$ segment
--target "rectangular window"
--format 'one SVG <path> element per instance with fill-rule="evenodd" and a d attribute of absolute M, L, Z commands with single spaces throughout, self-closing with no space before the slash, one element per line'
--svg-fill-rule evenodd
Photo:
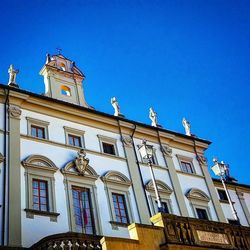
<path fill-rule="evenodd" d="M 129 223 L 127 210 L 125 202 L 125 198 L 124 195 L 115 193 L 112 193 L 112 198 L 115 212 L 116 220 L 117 222 L 124 223 Z"/>
<path fill-rule="evenodd" d="M 79 136 L 74 135 L 70 134 L 68 134 L 68 141 L 69 145 L 75 146 L 78 147 L 82 147 L 81 141 L 81 137 Z"/>
<path fill-rule="evenodd" d="M 190 162 L 181 161 L 181 167 L 183 172 L 190 173 L 194 173 L 192 165 Z"/>
<path fill-rule="evenodd" d="M 85 188 L 76 187 L 72 187 L 73 203 L 75 221 L 76 227 L 76 231 L 88 234 L 94 234 L 94 231 L 93 218 L 90 200 L 90 193 L 89 189 Z"/>
<path fill-rule="evenodd" d="M 103 152 L 108 154 L 115 155 L 116 155 L 115 150 L 115 146 L 113 144 L 105 143 L 107 142 L 102 142 Z"/>
<path fill-rule="evenodd" d="M 169 214 L 170 213 L 169 210 L 167 202 L 161 201 L 162 208 L 162 212 L 164 213 L 168 213 Z M 158 207 L 158 204 L 157 199 L 155 202 L 157 205 Z"/>
<path fill-rule="evenodd" d="M 33 179 L 32 183 L 33 197 L 33 208 L 34 210 L 45 211 L 49 211 L 48 202 L 48 188 L 47 181 L 45 181 L 37 179 Z"/>
<path fill-rule="evenodd" d="M 205 209 L 197 208 L 196 209 L 197 215 L 199 219 L 203 219 L 208 220 L 208 218 L 207 211 Z"/>
<path fill-rule="evenodd" d="M 221 201 L 228 201 L 228 198 L 226 194 L 225 190 L 218 189 L 217 192 L 218 190 L 218 194 Z"/>
<path fill-rule="evenodd" d="M 37 126 L 33 125 L 31 125 L 31 136 L 39 138 L 41 138 L 45 139 L 45 129 L 42 127 Z"/>

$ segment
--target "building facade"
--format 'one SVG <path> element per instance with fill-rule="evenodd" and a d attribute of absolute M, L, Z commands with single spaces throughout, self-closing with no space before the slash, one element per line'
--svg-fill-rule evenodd
<path fill-rule="evenodd" d="M 16 72 L 13 67 L 9 70 L 10 76 L 9 85 L 0 84 L 0 220 L 1 232 L 0 239 L 2 245 L 30 247 L 44 237 L 60 233 L 75 232 L 91 235 L 100 235 L 126 238 L 130 237 L 128 226 L 133 223 L 151 225 L 150 218 L 158 213 L 155 191 L 147 161 L 141 157 L 138 148 L 145 139 L 154 149 L 152 164 L 157 188 L 159 192 L 164 213 L 210 221 L 225 223 L 232 222 L 231 212 L 220 182 L 211 178 L 204 152 L 209 146 L 210 142 L 192 135 L 173 132 L 158 126 L 156 120 L 153 126 L 126 119 L 120 112 L 118 102 L 114 99 L 112 103 L 115 109 L 115 115 L 111 115 L 94 110 L 85 100 L 83 83 L 85 76 L 76 66 L 74 62 L 61 55 L 48 56 L 40 74 L 44 77 L 45 89 L 44 95 L 39 95 L 20 89 L 15 81 Z M 250 226 L 250 186 L 229 182 L 230 195 L 235 205 L 241 226 Z"/>

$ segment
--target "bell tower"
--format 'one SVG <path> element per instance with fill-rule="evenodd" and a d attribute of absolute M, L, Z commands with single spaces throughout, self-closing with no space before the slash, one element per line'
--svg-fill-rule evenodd
<path fill-rule="evenodd" d="M 46 62 L 42 69 L 41 68 L 40 75 L 44 76 L 45 92 L 45 96 L 51 97 L 57 99 L 89 108 L 89 105 L 85 102 L 83 83 L 82 83 L 85 78 L 85 76 L 75 64 L 74 62 L 68 59 L 61 54 L 51 56 L 51 55 L 47 54 L 46 58 Z"/>

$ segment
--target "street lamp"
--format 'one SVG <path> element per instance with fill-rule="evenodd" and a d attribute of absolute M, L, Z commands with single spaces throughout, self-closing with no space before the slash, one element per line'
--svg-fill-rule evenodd
<path fill-rule="evenodd" d="M 221 181 L 225 191 L 227 197 L 229 202 L 232 213 L 234 219 L 239 223 L 239 219 L 237 215 L 237 213 L 235 209 L 228 191 L 226 186 L 225 183 L 224 179 L 227 171 L 227 166 L 222 160 L 221 163 L 219 163 L 217 158 L 214 158 L 213 161 L 215 165 L 211 168 L 215 175 L 220 177 Z"/>
<path fill-rule="evenodd" d="M 146 159 L 148 163 L 148 167 L 149 165 L 152 180 L 155 193 L 157 202 L 158 210 L 158 212 L 162 212 L 162 205 L 161 200 L 156 183 L 154 174 L 152 164 L 153 150 L 153 146 L 147 144 L 146 140 L 143 140 L 142 143 L 142 145 L 138 145 L 139 152 L 142 158 L 142 159 Z"/>

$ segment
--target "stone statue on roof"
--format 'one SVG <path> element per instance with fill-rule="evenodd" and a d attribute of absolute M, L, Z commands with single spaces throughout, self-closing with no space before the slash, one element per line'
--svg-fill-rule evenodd
<path fill-rule="evenodd" d="M 111 103 L 114 109 L 114 116 L 121 116 L 120 109 L 118 102 L 116 99 L 116 97 L 112 97 L 111 99 Z"/>
<path fill-rule="evenodd" d="M 158 125 L 157 118 L 157 113 L 153 110 L 152 106 L 149 110 L 149 117 L 151 120 L 151 125 L 155 127 L 159 126 Z"/>
<path fill-rule="evenodd" d="M 183 126 L 185 130 L 185 134 L 188 136 L 189 136 L 193 135 L 191 133 L 190 126 L 191 128 L 190 123 L 187 119 L 186 121 L 186 118 L 183 118 L 182 123 Z"/>
<path fill-rule="evenodd" d="M 16 76 L 19 72 L 20 71 L 13 68 L 15 67 L 11 64 L 8 70 L 9 76 L 9 80 L 8 85 L 13 86 L 18 86 L 18 84 L 16 82 Z"/>

